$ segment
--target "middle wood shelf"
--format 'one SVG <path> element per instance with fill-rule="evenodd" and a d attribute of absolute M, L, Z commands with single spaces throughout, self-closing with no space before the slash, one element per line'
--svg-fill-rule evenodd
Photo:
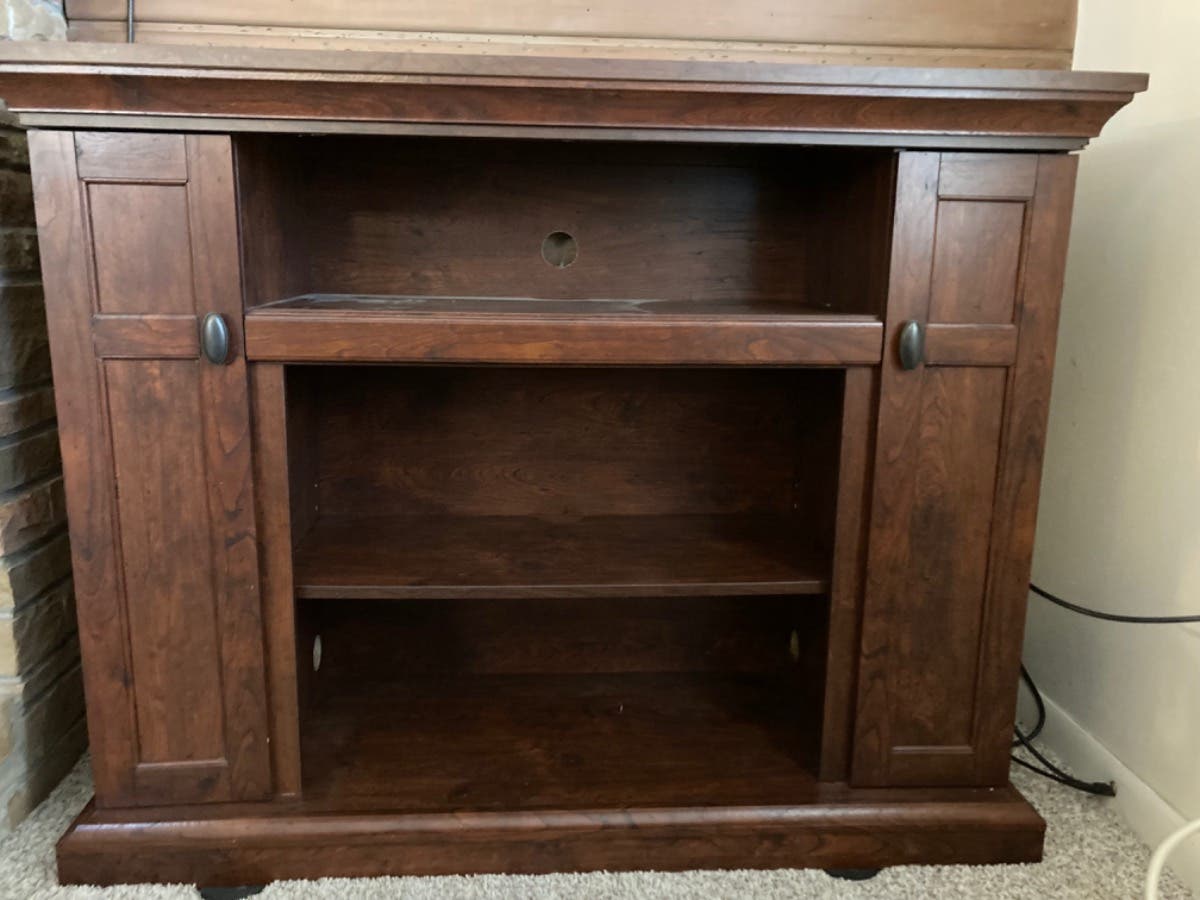
<path fill-rule="evenodd" d="M 432 297 L 324 294 L 309 294 L 251 309 L 246 315 L 246 353 L 250 360 L 293 362 L 399 362 L 651 365 L 871 365 L 881 360 L 883 323 L 874 315 L 840 313 L 781 301 L 559 300 L 492 297 Z"/>
<path fill-rule="evenodd" d="M 572 520 L 519 516 L 347 516 L 319 518 L 297 547 L 295 558 L 295 591 L 300 598 L 365 599 L 639 597 L 822 594 L 829 589 L 829 561 L 787 516 L 644 515 L 640 516 L 591 516 Z"/>

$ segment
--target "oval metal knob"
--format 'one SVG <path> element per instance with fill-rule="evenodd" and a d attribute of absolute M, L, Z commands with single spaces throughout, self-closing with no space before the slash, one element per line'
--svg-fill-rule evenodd
<path fill-rule="evenodd" d="M 906 370 L 913 370 L 923 363 L 924 359 L 925 329 L 917 320 L 910 320 L 902 326 L 899 336 L 899 355 L 902 368 Z"/>
<path fill-rule="evenodd" d="M 204 317 L 201 327 L 201 349 L 204 356 L 208 361 L 216 365 L 224 365 L 228 360 L 230 345 L 230 333 L 229 328 L 223 316 L 217 313 L 209 313 Z"/>

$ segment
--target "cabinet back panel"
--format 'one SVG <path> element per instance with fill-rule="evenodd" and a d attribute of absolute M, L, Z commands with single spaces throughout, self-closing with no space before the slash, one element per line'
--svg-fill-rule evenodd
<path fill-rule="evenodd" d="M 290 370 L 289 398 L 314 407 L 294 418 L 309 428 L 290 435 L 293 456 L 306 451 L 318 488 L 317 506 L 321 515 L 506 515 L 553 516 L 790 513 L 798 506 L 823 522 L 830 518 L 836 469 L 841 372 L 610 369 L 356 368 L 316 367 Z"/>
<path fill-rule="evenodd" d="M 286 235 L 284 246 L 260 247 L 248 227 L 247 266 L 252 283 L 265 285 L 250 295 L 250 304 L 280 299 L 264 286 L 296 280 L 257 272 L 302 261 L 308 293 L 512 297 L 552 299 L 654 299 L 755 305 L 783 304 L 866 314 L 879 311 L 884 280 L 892 162 L 888 153 L 767 148 L 716 149 L 613 145 L 542 144 L 514 141 L 441 142 L 434 140 L 391 140 L 244 138 L 239 146 L 245 196 L 255 198 L 244 215 L 257 216 L 271 207 Z M 265 153 L 291 176 L 272 180 L 256 162 Z"/>
<path fill-rule="evenodd" d="M 581 602 L 548 599 L 403 601 L 399 602 L 302 600 L 297 611 L 309 644 L 298 648 L 297 659 L 309 661 L 313 636 L 322 635 L 322 663 L 316 682 L 332 678 L 350 683 L 430 675 L 604 674 L 670 672 L 799 672 L 820 688 L 829 606 L 822 597 L 755 597 L 752 602 L 736 597 L 685 597 L 649 599 L 597 599 Z"/>

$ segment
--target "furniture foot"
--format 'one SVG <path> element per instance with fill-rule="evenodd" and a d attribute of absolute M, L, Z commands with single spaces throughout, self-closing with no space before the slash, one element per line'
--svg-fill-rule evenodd
<path fill-rule="evenodd" d="M 863 881 L 871 879 L 878 875 L 883 870 L 880 868 L 846 868 L 842 869 L 824 869 L 825 873 L 832 878 L 851 881 Z"/>
<path fill-rule="evenodd" d="M 240 900 L 257 895 L 265 889 L 265 885 L 257 885 L 253 886 L 219 887 L 203 888 L 199 890 L 200 897 L 204 900 Z"/>

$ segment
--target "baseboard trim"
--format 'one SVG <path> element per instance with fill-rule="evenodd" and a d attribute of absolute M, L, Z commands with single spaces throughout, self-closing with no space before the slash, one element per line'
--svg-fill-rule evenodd
<path fill-rule="evenodd" d="M 1142 841 L 1153 848 L 1188 820 L 1123 763 L 1050 697 L 1044 697 L 1047 710 L 1047 722 L 1038 743 L 1065 761 L 1074 775 L 1087 780 L 1115 781 L 1117 794 L 1113 802 L 1118 813 Z M 1167 867 L 1200 899 L 1200 835 L 1186 841 L 1172 853 Z"/>

